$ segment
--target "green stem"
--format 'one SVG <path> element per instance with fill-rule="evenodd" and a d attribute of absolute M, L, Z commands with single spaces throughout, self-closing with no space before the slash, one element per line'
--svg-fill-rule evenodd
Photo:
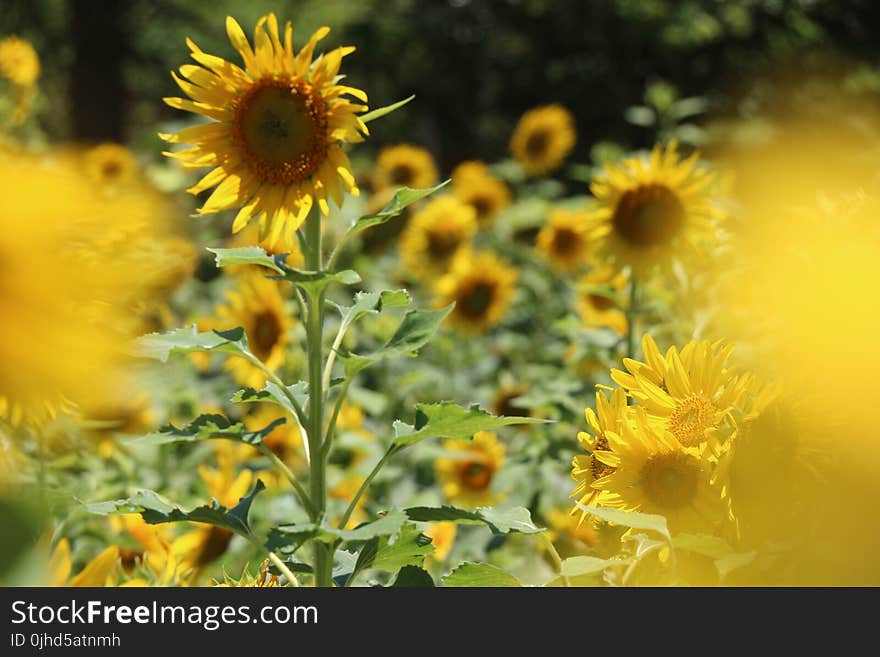
<path fill-rule="evenodd" d="M 562 566 L 563 568 L 562 560 L 552 541 L 543 531 L 539 536 L 543 539 L 556 567 L 557 571 L 561 578 L 565 587 L 571 587 L 571 583 L 568 577 L 562 574 Z"/>
<path fill-rule="evenodd" d="M 367 477 L 359 488 L 338 525 L 338 529 L 343 529 L 347 524 L 351 517 L 360 499 L 378 473 L 388 460 L 401 449 L 392 445 L 386 452 Z"/>
<path fill-rule="evenodd" d="M 327 429 L 323 447 L 322 456 L 325 460 L 328 456 L 334 439 L 337 420 L 343 404 L 347 396 L 348 391 L 352 381 L 351 379 L 347 379 L 343 385 L 336 400 L 329 424 Z"/>
<path fill-rule="evenodd" d="M 630 278 L 630 288 L 629 301 L 626 314 L 628 324 L 627 337 L 627 356 L 634 359 L 637 357 L 636 348 L 637 323 L 639 314 L 638 303 L 638 280 L 634 272 Z"/>
<path fill-rule="evenodd" d="M 306 320 L 306 328 L 308 355 L 309 409 L 307 431 L 310 455 L 310 497 L 312 504 L 312 519 L 317 525 L 322 522 L 326 507 L 325 460 L 322 456 L 324 411 L 324 398 L 322 382 L 323 356 L 323 315 L 324 297 L 323 292 L 307 295 L 308 310 Z M 321 214 L 313 209 L 308 215 L 305 225 L 305 263 L 308 271 L 322 272 Z M 318 542 L 314 542 L 315 560 L 314 566 L 315 586 L 332 587 L 332 574 L 333 548 Z"/>

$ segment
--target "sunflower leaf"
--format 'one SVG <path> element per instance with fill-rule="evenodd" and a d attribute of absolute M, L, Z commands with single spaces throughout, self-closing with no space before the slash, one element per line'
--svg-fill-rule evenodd
<path fill-rule="evenodd" d="M 196 522 L 205 523 L 231 531 L 244 536 L 251 536 L 248 518 L 251 506 L 256 496 L 266 488 L 261 480 L 258 480 L 250 494 L 242 498 L 235 507 L 228 509 L 213 498 L 208 504 L 186 511 L 166 501 L 155 492 L 150 490 L 143 490 L 129 498 L 97 503 L 87 504 L 86 508 L 89 512 L 101 515 L 107 515 L 111 513 L 139 513 L 147 524 L 159 524 L 175 522 Z"/>
<path fill-rule="evenodd" d="M 394 333 L 382 348 L 377 351 L 373 356 L 390 357 L 402 355 L 413 356 L 430 341 L 444 320 L 453 309 L 454 303 L 438 310 L 411 310 L 406 313 Z"/>
<path fill-rule="evenodd" d="M 287 269 L 285 265 L 286 255 L 268 255 L 263 248 L 255 246 L 244 247 L 227 249 L 223 248 L 208 248 L 207 250 L 215 255 L 215 262 L 218 267 L 223 267 L 243 265 L 257 265 L 269 268 L 283 275 Z"/>
<path fill-rule="evenodd" d="M 430 404 L 417 404 L 415 424 L 411 425 L 398 420 L 393 425 L 395 434 L 393 444 L 399 447 L 406 447 L 428 438 L 469 439 L 478 431 L 489 431 L 513 424 L 544 423 L 548 421 L 538 418 L 494 416 L 483 410 L 476 404 L 467 409 L 448 401 Z"/>
<path fill-rule="evenodd" d="M 431 539 L 418 530 L 414 524 L 406 522 L 401 525 L 400 530 L 392 534 L 376 536 L 365 542 L 360 552 L 352 577 L 369 568 L 383 570 L 389 572 L 395 572 L 406 566 L 421 566 L 425 557 L 433 553 L 434 549 Z"/>
<path fill-rule="evenodd" d="M 608 567 L 627 563 L 622 560 L 608 560 L 590 556 L 575 556 L 565 559 L 562 563 L 560 574 L 565 577 L 576 577 L 586 575 L 596 575 L 602 572 Z"/>
<path fill-rule="evenodd" d="M 138 438 L 130 442 L 149 442 L 153 444 L 162 444 L 212 439 L 225 439 L 241 442 L 255 446 L 261 444 L 263 439 L 278 427 L 286 422 L 285 418 L 279 418 L 262 429 L 255 431 L 248 431 L 241 422 L 235 422 L 220 414 L 203 414 L 184 427 L 179 428 L 171 424 L 161 427 L 158 432 Z"/>
<path fill-rule="evenodd" d="M 399 109 L 415 99 L 415 95 L 410 95 L 410 96 L 400 101 L 394 103 L 390 105 L 375 109 L 359 116 L 359 117 L 365 124 L 385 116 Z"/>
<path fill-rule="evenodd" d="M 672 542 L 665 516 L 641 513 L 603 507 L 592 507 L 577 503 L 578 507 L 584 511 L 617 525 L 638 529 L 653 531 L 662 535 L 668 542 Z"/>
<path fill-rule="evenodd" d="M 444 586 L 449 587 L 522 587 L 521 582 L 511 574 L 496 566 L 486 563 L 464 562 L 443 579 Z"/>
<path fill-rule="evenodd" d="M 344 333 L 350 326 L 362 317 L 368 314 L 377 314 L 388 308 L 409 306 L 411 299 L 409 293 L 404 289 L 384 290 L 380 292 L 359 292 L 355 294 L 353 306 L 340 306 L 335 304 L 342 317 L 342 326 L 340 330 Z"/>
<path fill-rule="evenodd" d="M 281 387 L 272 381 L 268 381 L 263 389 L 259 391 L 252 388 L 247 388 L 237 391 L 230 400 L 235 403 L 256 403 L 263 402 L 274 403 L 281 407 L 288 413 L 299 418 L 301 422 L 305 419 L 300 417 L 297 410 Z M 300 381 L 287 387 L 287 391 L 299 405 L 300 409 L 305 408 L 308 402 L 308 382 Z"/>
<path fill-rule="evenodd" d="M 154 333 L 143 336 L 137 340 L 137 346 L 136 355 L 166 362 L 172 354 L 211 351 L 227 353 L 240 356 L 250 355 L 246 336 L 243 328 L 239 327 L 228 330 L 199 332 L 196 326 L 176 329 L 163 333 Z"/>
<path fill-rule="evenodd" d="M 431 588 L 435 587 L 434 580 L 428 572 L 417 566 L 407 565 L 400 569 L 391 587 L 394 588 Z"/>
<path fill-rule="evenodd" d="M 533 523 L 529 510 L 523 507 L 514 507 L 503 509 L 488 507 L 480 507 L 474 510 L 462 509 L 446 505 L 441 507 L 414 507 L 404 510 L 410 520 L 418 522 L 454 522 L 467 524 L 484 523 L 496 534 L 506 534 L 512 532 L 517 532 L 527 534 L 534 534 L 544 531 Z"/>
<path fill-rule="evenodd" d="M 433 187 L 421 189 L 413 189 L 404 187 L 397 191 L 391 201 L 378 213 L 361 217 L 355 221 L 346 237 L 371 227 L 382 224 L 401 213 L 409 205 L 436 192 L 445 186 L 451 181 L 447 180 Z"/>

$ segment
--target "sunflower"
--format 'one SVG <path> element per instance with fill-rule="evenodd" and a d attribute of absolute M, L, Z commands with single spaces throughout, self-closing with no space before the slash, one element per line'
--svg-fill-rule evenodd
<path fill-rule="evenodd" d="M 69 540 L 63 538 L 57 544 L 51 555 L 49 565 L 49 585 L 62 587 L 104 587 L 111 583 L 111 579 L 119 560 L 119 549 L 115 546 L 111 546 L 105 549 L 91 561 L 76 575 L 72 577 L 73 565 Z"/>
<path fill-rule="evenodd" d="M 98 452 L 102 458 L 110 459 L 117 450 L 117 437 L 121 435 L 132 436 L 142 434 L 154 426 L 155 422 L 149 399 L 143 394 L 135 393 L 126 397 L 121 394 L 105 398 L 101 404 L 94 404 L 81 409 L 81 414 L 88 425 L 93 424 L 97 427 L 94 431 Z"/>
<path fill-rule="evenodd" d="M 214 119 L 211 123 L 160 136 L 170 143 L 194 143 L 193 147 L 169 155 L 188 167 L 214 167 L 189 191 L 196 195 L 210 188 L 217 187 L 198 212 L 202 215 L 240 207 L 232 228 L 236 233 L 252 220 L 260 225 L 263 236 L 276 239 L 283 233 L 296 231 L 315 204 L 325 216 L 329 214 L 329 198 L 341 207 L 344 189 L 354 195 L 359 193 L 342 143 L 360 142 L 369 131 L 356 114 L 368 108 L 344 97 L 351 96 L 366 104 L 366 94 L 358 89 L 337 84 L 342 57 L 354 51 L 354 47 L 339 47 L 313 61 L 315 45 L 329 33 L 329 27 L 320 28 L 297 54 L 293 50 L 291 22 L 285 24 L 283 44 L 276 16 L 271 13 L 257 21 L 253 49 L 238 22 L 227 16 L 226 26 L 229 39 L 244 61 L 244 68 L 207 53 L 188 40 L 193 59 L 202 66 L 184 65 L 173 77 L 190 99 L 165 98 L 167 105 Z"/>
<path fill-rule="evenodd" d="M 548 260 L 555 269 L 562 273 L 572 273 L 584 268 L 587 263 L 587 257 L 591 249 L 588 233 L 590 214 L 583 211 L 569 211 L 561 209 L 554 209 L 549 215 L 547 223 L 541 228 L 536 240 L 536 247 L 539 253 Z"/>
<path fill-rule="evenodd" d="M 515 269 L 502 261 L 492 252 L 471 252 L 461 252 L 452 262 L 450 271 L 436 282 L 435 291 L 437 296 L 436 305 L 440 307 L 456 302 L 451 315 L 452 324 L 465 333 L 476 334 L 483 333 L 499 322 L 506 312 L 514 294 L 514 288 L 518 275 Z"/>
<path fill-rule="evenodd" d="M 407 144 L 384 147 L 380 152 L 376 164 L 376 172 L 374 182 L 374 187 L 377 192 L 390 188 L 408 187 L 415 189 L 429 188 L 438 182 L 438 174 L 435 162 L 429 151 L 423 148 Z"/>
<path fill-rule="evenodd" d="M 593 433 L 579 432 L 578 437 L 579 443 L 588 454 L 574 456 L 572 463 L 572 478 L 579 483 L 571 494 L 580 504 L 590 504 L 599 492 L 592 487 L 594 482 L 613 472 L 614 468 L 598 458 L 597 452 L 609 450 L 608 432 L 620 434 L 622 425 L 628 421 L 628 409 L 624 390 L 614 389 L 610 401 L 602 390 L 596 393 L 596 411 L 590 408 L 585 409 L 586 422 Z M 586 514 L 581 511 L 581 522 L 585 519 Z M 579 511 L 576 506 L 572 513 L 576 515 Z"/>
<path fill-rule="evenodd" d="M 585 553 L 591 547 L 598 543 L 598 536 L 596 526 L 591 522 L 582 522 L 579 517 L 564 510 L 553 509 L 548 512 L 546 517 L 548 525 L 547 536 L 563 558 Z"/>
<path fill-rule="evenodd" d="M 297 239 L 289 233 L 284 233 L 273 239 L 271 235 L 261 240 L 259 226 L 251 224 L 230 238 L 228 242 L 228 248 L 238 248 L 252 246 L 258 246 L 262 248 L 270 255 L 287 254 L 286 263 L 292 267 L 302 268 L 304 264 L 304 259 Z"/>
<path fill-rule="evenodd" d="M 606 327 L 614 330 L 624 336 L 628 330 L 628 320 L 626 314 L 619 306 L 618 299 L 627 283 L 628 278 L 623 272 L 617 272 L 609 265 L 597 265 L 593 266 L 587 274 L 580 278 L 577 285 L 577 310 L 583 325 L 590 328 L 597 327 Z"/>
<path fill-rule="evenodd" d="M 38 55 L 31 44 L 25 40 L 13 35 L 0 39 L 0 77 L 4 78 L 10 82 L 10 93 L 13 104 L 13 109 L 11 120 L 13 125 L 19 125 L 24 122 L 30 109 L 32 101 L 35 96 L 35 85 L 40 73 L 40 63 Z"/>
<path fill-rule="evenodd" d="M 114 143 L 101 143 L 87 150 L 84 154 L 84 168 L 87 175 L 90 179 L 103 188 L 112 189 L 131 182 L 138 173 L 138 166 L 133 153 L 127 147 Z"/>
<path fill-rule="evenodd" d="M 732 412 L 750 384 L 751 378 L 745 374 L 738 375 L 727 364 L 734 347 L 720 340 L 714 343 L 704 340 L 690 342 L 680 351 L 671 346 L 664 357 L 650 334 L 644 334 L 642 344 L 647 363 L 624 358 L 624 364 L 628 372 L 612 368 L 611 377 L 619 385 L 656 421 L 675 436 L 676 440 L 687 447 L 695 446 L 708 440 L 717 445 L 732 429 Z"/>
<path fill-rule="evenodd" d="M 225 302 L 215 310 L 214 327 L 229 329 L 240 326 L 244 328 L 251 352 L 271 370 L 275 370 L 285 363 L 286 350 L 290 340 L 290 331 L 294 323 L 286 309 L 286 300 L 280 283 L 256 272 L 248 271 L 238 276 L 235 288 L 227 293 Z M 227 359 L 226 366 L 239 384 L 259 389 L 265 383 L 266 377 L 263 371 L 243 359 Z"/>
<path fill-rule="evenodd" d="M 531 109 L 521 117 L 513 133 L 510 144 L 510 150 L 514 158 L 522 167 L 528 175 L 537 176 L 548 174 L 559 167 L 574 147 L 577 135 L 573 116 L 565 107 L 556 104 Z"/>
<path fill-rule="evenodd" d="M 432 278 L 447 272 L 451 262 L 458 252 L 468 246 L 477 229 L 476 214 L 472 207 L 451 196 L 442 196 L 431 201 L 413 216 L 407 224 L 400 241 L 400 248 L 403 264 L 407 271 L 421 278 Z"/>
<path fill-rule="evenodd" d="M 453 522 L 436 522 L 430 524 L 423 533 L 431 539 L 435 551 L 428 557 L 431 561 L 444 562 L 452 549 L 457 533 L 457 525 Z"/>
<path fill-rule="evenodd" d="M 672 433 L 651 423 L 643 409 L 639 408 L 632 414 L 634 422 L 624 422 L 619 425 L 620 433 L 609 431 L 605 433 L 610 449 L 597 452 L 597 457 L 603 463 L 613 467 L 613 471 L 598 478 L 591 486 L 599 492 L 595 504 L 624 510 L 664 516 L 672 533 L 686 530 L 711 531 L 727 519 L 720 486 L 712 485 L 713 473 L 712 464 L 703 451 L 683 446 Z"/>
<path fill-rule="evenodd" d="M 507 185 L 501 180 L 492 176 L 485 164 L 481 162 L 474 161 L 461 163 L 452 173 L 452 193 L 463 202 L 474 208 L 479 226 L 484 229 L 492 226 L 499 212 L 511 204 L 511 194 Z"/>
<path fill-rule="evenodd" d="M 198 468 L 199 474 L 207 489 L 208 495 L 228 509 L 234 508 L 249 491 L 253 481 L 253 471 L 245 469 L 236 474 L 236 466 L 240 454 L 236 444 L 220 441 L 215 444 L 217 468 L 200 464 Z M 198 582 L 207 566 L 226 552 L 233 537 L 232 531 L 211 525 L 196 523 L 197 527 L 177 538 L 172 545 L 172 550 L 186 567 L 192 569 L 191 578 L 193 582 Z"/>
<path fill-rule="evenodd" d="M 435 473 L 445 496 L 450 503 L 471 507 L 493 505 L 500 497 L 492 491 L 491 486 L 494 479 L 504 462 L 506 449 L 493 432 L 482 431 L 475 434 L 472 440 L 447 440 L 442 444 L 447 451 L 458 453 L 454 456 L 435 460 Z"/>
<path fill-rule="evenodd" d="M 695 153 L 683 160 L 679 155 L 676 142 L 672 141 L 665 148 L 657 144 L 647 158 L 633 157 L 616 164 L 607 164 L 602 172 L 591 183 L 590 190 L 601 205 L 593 214 L 591 239 L 596 241 L 598 253 L 620 267 L 627 266 L 640 270 L 669 265 L 672 260 L 686 255 L 714 237 L 721 213 L 713 204 L 712 194 L 717 184 L 717 177 L 711 170 L 697 166 L 699 154 Z"/>
<path fill-rule="evenodd" d="M 528 391 L 527 385 L 509 385 L 500 387 L 492 401 L 491 406 L 492 413 L 497 416 L 518 417 L 532 417 L 534 413 L 533 409 L 522 406 L 516 402 L 519 398 L 525 396 Z"/>

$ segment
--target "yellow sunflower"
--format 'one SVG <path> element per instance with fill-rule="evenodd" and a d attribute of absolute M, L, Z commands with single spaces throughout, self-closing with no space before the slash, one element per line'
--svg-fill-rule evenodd
<path fill-rule="evenodd" d="M 189 192 L 196 194 L 217 186 L 199 211 L 202 215 L 240 207 L 232 227 L 236 233 L 253 220 L 260 225 L 263 237 L 278 238 L 282 233 L 296 230 L 316 203 L 323 215 L 328 215 L 330 198 L 341 208 L 344 191 L 359 194 L 342 142 L 360 142 L 369 131 L 357 115 L 368 108 L 344 98 L 350 95 L 366 104 L 366 94 L 358 89 L 337 84 L 342 57 L 354 51 L 354 47 L 339 47 L 312 61 L 316 44 L 330 32 L 328 27 L 319 28 L 298 53 L 293 51 L 291 22 L 285 24 L 283 44 L 276 15 L 270 13 L 257 21 L 253 49 L 238 22 L 227 16 L 226 26 L 229 39 L 244 61 L 244 68 L 207 53 L 188 40 L 193 59 L 202 66 L 183 65 L 179 75 L 171 73 L 182 90 L 192 99 L 165 98 L 171 107 L 200 114 L 215 121 L 162 136 L 167 142 L 196 144 L 171 155 L 188 167 L 214 167 Z"/>
<path fill-rule="evenodd" d="M 275 370 L 285 363 L 286 349 L 290 342 L 290 332 L 294 322 L 286 307 L 285 288 L 275 281 L 258 272 L 248 271 L 237 277 L 236 287 L 227 293 L 225 303 L 216 308 L 213 328 L 231 329 L 240 326 L 244 328 L 251 352 L 270 369 Z M 259 389 L 264 385 L 266 380 L 265 373 L 244 359 L 232 358 L 226 360 L 226 366 L 239 384 Z"/>
<path fill-rule="evenodd" d="M 273 239 L 271 235 L 261 240 L 259 226 L 252 224 L 231 237 L 227 244 L 228 248 L 238 248 L 250 246 L 258 246 L 262 248 L 270 255 L 287 254 L 286 263 L 292 267 L 302 268 L 304 264 L 304 258 L 300 249 L 299 243 L 295 236 L 285 232 Z"/>
<path fill-rule="evenodd" d="M 585 417 L 592 434 L 581 432 L 577 435 L 579 443 L 588 454 L 584 455 L 580 454 L 573 457 L 572 466 L 572 478 L 579 483 L 571 494 L 580 504 L 590 504 L 599 492 L 592 487 L 594 482 L 613 472 L 615 468 L 598 459 L 597 452 L 609 450 L 608 432 L 621 433 L 623 424 L 628 421 L 628 409 L 624 390 L 614 389 L 610 401 L 602 391 L 596 392 L 596 412 L 591 408 L 585 409 Z M 585 519 L 586 514 L 581 511 L 581 522 Z M 578 514 L 579 510 L 576 506 L 572 514 Z"/>
<path fill-rule="evenodd" d="M 209 497 L 216 500 L 227 509 L 234 508 L 250 491 L 253 481 L 253 474 L 251 470 L 244 469 L 236 474 L 236 469 L 240 454 L 239 445 L 222 441 L 215 441 L 215 452 L 217 459 L 217 468 L 199 464 L 198 472 L 207 489 Z M 228 530 L 208 524 L 196 523 L 196 528 L 178 537 L 172 544 L 172 551 L 186 567 L 192 569 L 190 576 L 193 582 L 198 583 L 206 567 L 227 551 L 234 534 Z"/>
<path fill-rule="evenodd" d="M 40 74 L 40 59 L 30 42 L 14 35 L 10 35 L 0 40 L 0 76 L 5 78 L 13 84 L 23 87 L 33 86 Z"/>
<path fill-rule="evenodd" d="M 376 172 L 374 182 L 374 188 L 376 192 L 391 188 L 407 187 L 415 189 L 429 188 L 438 182 L 438 174 L 436 165 L 430 152 L 423 148 L 407 144 L 384 147 L 380 152 L 376 164 Z"/>
<path fill-rule="evenodd" d="M 134 392 L 129 396 L 118 395 L 106 398 L 99 404 L 92 404 L 81 409 L 81 415 L 87 423 L 96 423 L 97 428 L 93 431 L 96 441 L 98 452 L 102 458 L 110 459 L 117 450 L 117 437 L 121 435 L 133 436 L 145 433 L 156 424 L 148 396 L 123 388 L 119 393 Z"/>
<path fill-rule="evenodd" d="M 114 143 L 101 143 L 84 152 L 84 168 L 87 175 L 90 179 L 102 187 L 111 189 L 130 182 L 134 179 L 138 172 L 138 166 L 134 154 L 123 145 Z"/>
<path fill-rule="evenodd" d="M 499 496 L 491 488 L 494 479 L 504 463 L 506 449 L 493 432 L 482 431 L 475 434 L 472 440 L 448 440 L 443 443 L 445 449 L 457 455 L 435 460 L 435 473 L 447 500 L 451 503 L 468 507 L 489 506 L 499 501 Z"/>
<path fill-rule="evenodd" d="M 474 208 L 479 226 L 484 229 L 492 226 L 499 212 L 511 204 L 511 194 L 507 185 L 501 180 L 492 176 L 485 164 L 481 162 L 474 161 L 461 163 L 452 173 L 452 193 L 463 202 Z"/>
<path fill-rule="evenodd" d="M 712 171 L 698 166 L 698 152 L 683 160 L 679 155 L 676 142 L 672 141 L 665 148 L 657 144 L 648 157 L 632 157 L 615 164 L 608 164 L 591 184 L 590 189 L 601 206 L 594 212 L 591 239 L 596 241 L 598 253 L 620 267 L 629 266 L 639 270 L 668 266 L 671 261 L 691 254 L 701 245 L 711 241 L 715 237 L 721 212 L 713 203 L 713 192 L 718 179 Z"/>
<path fill-rule="evenodd" d="M 471 334 L 483 333 L 499 322 L 506 312 L 514 294 L 516 281 L 518 277 L 517 271 L 490 252 L 467 252 L 461 253 L 453 259 L 450 271 L 436 282 L 435 291 L 437 296 L 435 306 L 442 307 L 454 302 L 457 303 L 450 316 L 453 325 L 463 332 Z"/>
<path fill-rule="evenodd" d="M 553 104 L 533 109 L 525 113 L 520 119 L 511 138 L 510 150 L 514 158 L 530 176 L 539 176 L 547 174 L 559 167 L 574 147 L 577 138 L 574 119 L 570 112 L 561 105 Z"/>
<path fill-rule="evenodd" d="M 453 522 L 436 522 L 430 524 L 423 533 L 427 536 L 431 538 L 434 551 L 427 559 L 438 562 L 444 562 L 452 549 L 457 533 L 457 525 Z"/>
<path fill-rule="evenodd" d="M 639 408 L 632 415 L 633 421 L 619 424 L 620 432 L 606 431 L 609 450 L 596 450 L 596 457 L 604 464 L 614 468 L 591 484 L 599 493 L 595 501 L 596 505 L 665 516 L 671 531 L 713 531 L 726 521 L 726 511 L 720 486 L 713 485 L 713 467 L 704 450 L 684 447 L 672 433 L 651 423 L 643 409 Z"/>
<path fill-rule="evenodd" d="M 663 356 L 650 334 L 644 334 L 642 344 L 646 362 L 624 359 L 624 364 L 628 372 L 612 369 L 610 377 L 647 411 L 653 421 L 657 421 L 682 444 L 690 448 L 711 439 L 717 445 L 732 428 L 732 412 L 750 383 L 750 376 L 736 373 L 727 363 L 734 347 L 719 340 L 713 343 L 703 340 L 689 342 L 680 352 L 674 345 Z"/>
<path fill-rule="evenodd" d="M 111 579 L 119 561 L 119 549 L 115 546 L 108 547 L 87 564 L 77 575 L 70 577 L 73 569 L 69 539 L 63 538 L 57 544 L 51 555 L 49 565 L 49 585 L 61 587 L 104 587 L 111 583 Z"/>
<path fill-rule="evenodd" d="M 588 258 L 591 248 L 588 232 L 590 213 L 582 211 L 569 211 L 561 209 L 554 209 L 549 215 L 547 223 L 541 228 L 536 240 L 536 247 L 539 253 L 550 262 L 554 269 L 562 273 L 572 273 L 584 268 L 588 263 Z"/>
<path fill-rule="evenodd" d="M 422 278 L 432 278 L 447 272 L 453 259 L 460 250 L 468 247 L 477 229 L 476 214 L 472 207 L 451 196 L 442 196 L 431 201 L 410 219 L 401 237 L 400 244 L 403 265 L 407 272 Z"/>
<path fill-rule="evenodd" d="M 585 327 L 604 327 L 611 328 L 623 336 L 628 332 L 628 322 L 626 314 L 619 306 L 618 300 L 627 283 L 628 278 L 623 272 L 617 272 L 609 265 L 594 265 L 587 274 L 580 278 L 577 285 L 577 311 Z"/>

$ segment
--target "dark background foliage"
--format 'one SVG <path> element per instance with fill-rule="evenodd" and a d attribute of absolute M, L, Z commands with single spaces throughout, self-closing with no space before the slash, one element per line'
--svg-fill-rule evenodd
<path fill-rule="evenodd" d="M 646 146 L 654 138 L 654 128 L 624 119 L 624 108 L 643 103 L 646 89 L 658 82 L 668 83 L 680 97 L 703 96 L 715 114 L 743 113 L 743 85 L 761 76 L 767 81 L 749 101 L 773 109 L 777 81 L 824 69 L 858 70 L 860 84 L 873 94 L 880 86 L 874 68 L 880 54 L 875 38 L 880 26 L 880 3 L 870 0 L 281 0 L 274 1 L 197 0 L 4 0 L 0 23 L 0 35 L 16 33 L 33 41 L 43 61 L 41 125 L 53 139 L 119 140 L 158 152 L 157 125 L 181 116 L 161 103 L 161 96 L 178 94 L 168 72 L 188 60 L 187 35 L 205 50 L 232 58 L 234 54 L 225 37 L 224 16 L 235 15 L 248 33 L 261 13 L 274 10 L 281 20 L 293 19 L 297 44 L 320 24 L 334 27 L 326 45 L 345 43 L 359 46 L 344 66 L 349 82 L 368 91 L 373 107 L 387 104 L 414 92 L 418 101 L 378 126 L 373 144 L 410 140 L 430 147 L 447 171 L 458 160 L 475 157 L 492 160 L 505 156 L 510 131 L 523 110 L 547 102 L 561 102 L 574 112 L 581 137 L 575 159 L 588 160 L 590 147 L 600 141 L 614 141 L 630 147 Z"/>

